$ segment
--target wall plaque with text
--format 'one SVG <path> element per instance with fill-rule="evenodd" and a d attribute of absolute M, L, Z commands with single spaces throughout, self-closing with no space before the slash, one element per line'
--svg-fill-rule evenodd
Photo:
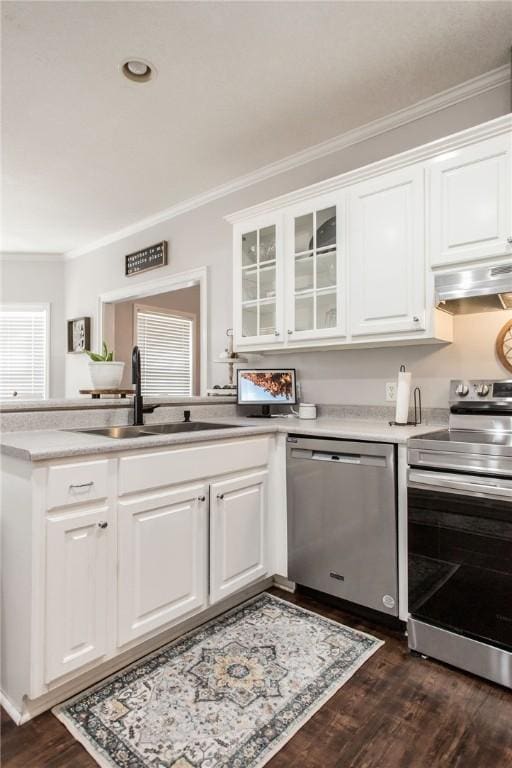
<path fill-rule="evenodd" d="M 135 274 L 167 265 L 168 261 L 167 252 L 167 241 L 163 241 L 125 256 L 125 275 L 130 276 Z"/>

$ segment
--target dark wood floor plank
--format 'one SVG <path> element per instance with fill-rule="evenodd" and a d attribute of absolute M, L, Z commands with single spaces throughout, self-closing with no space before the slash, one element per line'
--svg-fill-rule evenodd
<path fill-rule="evenodd" d="M 385 644 L 300 730 L 268 764 L 268 768 L 512 768 L 512 695 L 507 690 L 433 661 L 410 656 L 403 633 L 373 624 L 303 595 L 291 595 L 275 590 L 274 593 L 308 609 L 384 639 Z M 46 713 L 18 728 L 2 710 L 1 768 L 96 768 L 96 763 L 51 713 Z"/>

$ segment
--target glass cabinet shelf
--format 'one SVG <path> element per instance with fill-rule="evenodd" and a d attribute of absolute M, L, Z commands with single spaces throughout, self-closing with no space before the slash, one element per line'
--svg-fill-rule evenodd
<path fill-rule="evenodd" d="M 297 216 L 294 220 L 294 241 L 293 260 L 294 274 L 293 295 L 295 324 L 294 332 L 307 333 L 336 327 L 338 323 L 337 310 L 338 281 L 337 266 L 337 233 L 336 206 L 329 207 Z"/>
<path fill-rule="evenodd" d="M 276 255 L 276 224 L 260 228 L 241 234 L 242 245 L 241 272 L 241 335 L 245 338 L 255 338 L 269 336 L 276 336 L 277 294 L 277 273 L 278 265 Z"/>

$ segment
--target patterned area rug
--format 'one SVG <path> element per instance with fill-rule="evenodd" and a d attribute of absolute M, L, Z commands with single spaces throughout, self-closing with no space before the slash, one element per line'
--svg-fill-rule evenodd
<path fill-rule="evenodd" d="M 305 610 L 268 594 L 263 594 L 195 630 L 58 707 L 52 710 L 101 766 L 121 768 L 261 768 L 316 711 L 328 700 L 383 643 L 379 640 Z"/>

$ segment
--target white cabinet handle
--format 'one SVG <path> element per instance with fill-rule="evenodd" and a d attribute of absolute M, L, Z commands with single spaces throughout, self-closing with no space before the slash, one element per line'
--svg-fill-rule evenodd
<path fill-rule="evenodd" d="M 202 495 L 203 496 L 199 496 L 198 499 L 199 502 L 203 502 L 206 501 L 206 496 Z"/>
<path fill-rule="evenodd" d="M 419 323 L 420 318 L 418 316 L 414 316 L 413 319 L 413 321 L 417 323 L 418 321 Z"/>
<path fill-rule="evenodd" d="M 279 331 L 275 330 L 274 334 L 275 336 L 279 336 L 279 334 L 280 336 Z"/>
<path fill-rule="evenodd" d="M 293 330 L 290 329 L 287 331 L 288 335 L 292 335 L 293 334 Z"/>
<path fill-rule="evenodd" d="M 218 494 L 217 495 L 217 499 L 221 500 L 224 499 L 224 494 L 222 493 Z"/>
<path fill-rule="evenodd" d="M 70 484 L 69 487 L 71 489 L 76 489 L 92 487 L 94 485 L 94 481 L 90 481 L 88 482 L 77 484 Z"/>
<path fill-rule="evenodd" d="M 98 522 L 98 527 L 101 529 L 106 529 L 108 526 L 108 522 L 106 521 L 102 521 Z"/>
<path fill-rule="evenodd" d="M 512 236 L 510 236 L 507 238 L 507 242 L 510 244 L 512 244 Z"/>

